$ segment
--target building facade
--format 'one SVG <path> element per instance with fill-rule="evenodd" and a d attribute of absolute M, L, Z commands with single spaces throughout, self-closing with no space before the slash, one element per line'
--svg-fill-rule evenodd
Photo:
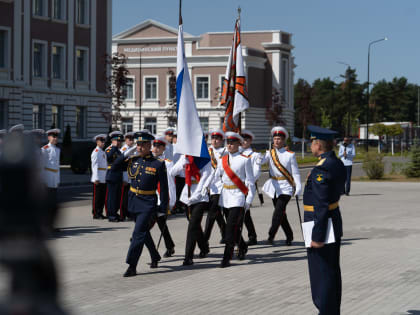
<path fill-rule="evenodd" d="M 26 129 L 49 129 L 53 126 L 64 130 L 68 124 L 71 128 L 73 141 L 86 141 L 98 133 L 108 131 L 109 125 L 108 118 L 111 108 L 111 101 L 106 88 L 104 56 L 111 53 L 112 0 L 0 0 L 0 129 L 6 129 L 15 124 L 23 123 Z"/>
<path fill-rule="evenodd" d="M 125 105 L 122 109 L 122 127 L 123 131 L 147 128 L 154 133 L 161 134 L 163 130 L 173 123 L 168 114 L 168 108 L 174 95 L 170 82 L 172 77 L 170 72 L 176 73 L 176 63 L 177 29 L 152 20 L 147 20 L 123 32 L 113 36 L 112 51 L 126 55 L 129 73 Z M 247 79 L 250 108 L 242 117 L 242 127 L 253 131 L 256 135 L 255 144 L 266 144 L 269 138 L 270 126 L 266 118 L 266 108 L 273 103 L 274 94 L 280 93 L 282 101 L 282 111 L 281 118 L 292 135 L 294 131 L 293 72 L 294 64 L 292 34 L 278 30 L 272 31 L 247 31 L 241 33 L 241 38 Z M 224 109 L 219 106 L 221 86 L 225 74 L 234 32 L 218 32 L 194 36 L 184 32 L 186 56 L 198 111 L 203 129 L 208 130 L 221 127 L 224 116 Z"/>

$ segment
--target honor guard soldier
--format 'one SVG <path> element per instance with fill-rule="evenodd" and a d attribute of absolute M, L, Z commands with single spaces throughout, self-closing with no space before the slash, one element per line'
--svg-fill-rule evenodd
<path fill-rule="evenodd" d="M 194 159 L 192 156 L 182 155 L 178 161 L 173 167 L 171 172 L 171 176 L 175 176 L 179 175 L 185 178 L 186 183 L 182 191 L 180 199 L 182 202 L 188 206 L 187 217 L 189 219 L 184 260 L 183 262 L 183 266 L 188 266 L 193 264 L 193 257 L 196 244 L 197 244 L 201 251 L 200 250 L 199 258 L 205 258 L 209 252 L 209 246 L 204 237 L 203 232 L 201 227 L 201 223 L 204 211 L 208 206 L 209 197 L 208 196 L 207 189 L 212 178 L 213 172 L 210 161 L 200 169 L 194 164 Z M 188 185 L 190 182 L 191 186 Z"/>
<path fill-rule="evenodd" d="M 311 150 L 314 156 L 317 156 L 320 160 L 307 177 L 303 198 L 304 208 L 304 222 L 315 221 L 312 231 L 311 248 L 307 249 L 310 280 L 313 301 L 321 315 L 340 315 L 341 291 L 340 249 L 342 233 L 342 220 L 339 205 L 339 200 L 346 177 L 346 171 L 342 162 L 337 158 L 333 149 L 333 138 L 336 132 L 316 126 L 308 126 L 312 138 Z M 331 217 L 335 238 L 335 243 L 325 244 L 328 222 Z"/>
<path fill-rule="evenodd" d="M 261 167 L 260 162 L 261 160 L 260 153 L 253 151 L 251 147 L 252 142 L 255 137 L 251 130 L 241 130 L 241 135 L 243 139 L 240 150 L 241 154 L 242 154 L 250 158 L 253 169 L 253 175 L 254 175 L 256 191 L 260 200 L 260 203 L 263 204 L 264 203 L 262 195 L 258 191 L 257 181 L 261 173 Z M 251 211 L 250 210 L 245 213 L 244 224 L 248 231 L 248 245 L 257 245 L 257 236 L 255 228 L 251 215 Z"/>
<path fill-rule="evenodd" d="M 57 213 L 57 189 L 59 185 L 60 181 L 60 150 L 57 146 L 60 129 L 51 129 L 46 132 L 47 134 L 49 143 L 41 148 L 42 156 L 43 171 L 43 175 L 44 181 L 47 187 L 48 197 L 50 201 L 50 205 L 48 213 L 48 223 L 47 223 L 50 228 L 53 228 L 53 223 Z"/>
<path fill-rule="evenodd" d="M 151 218 L 157 212 L 166 215 L 168 208 L 168 196 L 169 198 L 167 173 L 164 161 L 154 158 L 151 153 L 151 141 L 155 139 L 151 134 L 143 132 L 135 133 L 135 139 L 137 146 L 129 149 L 115 161 L 116 166 L 127 167 L 128 175 L 130 182 L 130 189 L 128 197 L 128 210 L 132 214 L 135 224 L 126 260 L 126 262 L 129 266 L 124 275 L 124 277 L 136 276 L 136 267 L 142 252 L 143 247 L 146 243 L 152 257 L 152 268 L 156 268 L 160 257 L 155 246 L 149 230 Z M 156 192 L 159 186 L 160 206 L 157 206 L 157 197 Z M 131 156 L 135 149 L 137 154 Z"/>
<path fill-rule="evenodd" d="M 123 168 L 119 165 L 113 165 L 114 161 L 122 154 L 120 150 L 121 144 L 123 140 L 123 134 L 119 131 L 114 131 L 109 134 L 111 141 L 111 145 L 106 149 L 107 163 L 108 163 L 106 176 L 107 190 L 106 204 L 107 214 L 109 222 L 119 222 L 118 210 L 120 203 L 120 198 L 122 179 Z"/>
<path fill-rule="evenodd" d="M 208 242 L 210 238 L 212 229 L 216 220 L 220 229 L 221 235 L 221 239 L 220 243 L 225 243 L 225 235 L 226 225 L 221 208 L 219 205 L 219 200 L 220 194 L 222 187 L 222 183 L 220 175 L 219 177 L 215 177 L 214 176 L 209 188 L 210 192 L 210 196 L 209 205 L 204 234 L 205 239 Z M 224 132 L 218 128 L 214 130 L 210 131 L 211 140 L 211 144 L 208 150 L 210 155 L 212 168 L 216 171 L 217 167 L 221 162 L 221 157 L 228 153 L 224 145 Z"/>
<path fill-rule="evenodd" d="M 286 236 L 286 245 L 291 246 L 293 239 L 293 232 L 288 221 L 286 213 L 286 206 L 293 195 L 298 196 L 301 192 L 301 183 L 299 170 L 294 152 L 285 149 L 285 143 L 289 136 L 287 131 L 284 127 L 279 126 L 272 128 L 271 133 L 273 141 L 273 148 L 267 152 L 261 161 L 261 165 L 269 162 L 269 178 L 265 183 L 262 190 L 273 200 L 274 210 L 272 220 L 272 224 L 269 231 L 268 243 L 272 245 L 280 224 Z"/>
<path fill-rule="evenodd" d="M 173 136 L 176 131 L 175 128 L 171 127 L 168 127 L 164 132 L 164 136 L 168 144 L 165 149 L 165 151 L 163 155 L 164 158 L 169 158 L 167 159 L 173 160 L 173 153 L 174 155 L 173 148 Z"/>
<path fill-rule="evenodd" d="M 91 170 L 92 172 L 91 181 L 93 184 L 93 190 L 92 211 L 93 219 L 103 219 L 107 218 L 103 215 L 103 209 L 105 204 L 106 192 L 107 185 L 106 184 L 106 176 L 107 168 L 108 164 L 106 155 L 104 151 L 105 141 L 108 135 L 104 134 L 100 134 L 94 137 L 94 141 L 96 142 L 96 148 L 92 151 L 91 158 Z"/>
<path fill-rule="evenodd" d="M 244 260 L 247 250 L 247 245 L 242 238 L 241 233 L 245 211 L 249 211 L 255 192 L 255 184 L 251 159 L 244 155 L 240 154 L 239 147 L 243 139 L 239 134 L 232 132 L 226 132 L 225 136 L 227 143 L 228 154 L 224 155 L 216 171 L 215 176 L 222 178 L 222 188 L 219 200 L 219 204 L 227 215 L 227 220 L 225 238 L 226 243 L 223 258 L 221 265 L 222 268 L 229 267 L 235 244 L 238 244 L 238 259 Z"/>
<path fill-rule="evenodd" d="M 342 144 L 340 145 L 339 152 L 338 154 L 346 169 L 346 178 L 345 187 L 343 187 L 343 193 L 349 196 L 351 184 L 351 179 L 353 160 L 356 154 L 355 146 L 351 143 L 351 139 L 349 137 L 345 137 Z"/>
<path fill-rule="evenodd" d="M 156 220 L 163 237 L 165 244 L 167 250 L 164 255 L 164 257 L 171 257 L 175 252 L 175 244 L 173 241 L 167 225 L 166 216 L 161 213 L 160 215 L 158 214 L 157 220 Z M 168 159 L 164 159 L 165 164 L 167 171 L 168 184 L 169 196 L 169 209 L 173 208 L 175 204 L 176 198 L 175 183 L 174 178 L 169 174 L 173 166 L 173 162 Z M 164 137 L 159 137 L 153 140 L 153 145 L 152 152 L 155 158 L 160 159 L 164 152 L 165 148 L 168 143 Z M 158 194 L 158 207 L 160 204 L 160 199 Z M 158 185 L 158 192 L 160 187 Z"/>
<path fill-rule="evenodd" d="M 128 175 L 126 170 L 124 170 L 123 173 L 123 179 L 121 192 L 120 205 L 120 218 L 122 221 L 126 219 L 129 219 L 128 206 L 128 200 L 129 182 Z M 134 132 L 129 132 L 124 135 L 125 140 L 125 143 L 120 150 L 123 153 L 129 149 L 134 146 L 135 148 L 134 141 Z"/>

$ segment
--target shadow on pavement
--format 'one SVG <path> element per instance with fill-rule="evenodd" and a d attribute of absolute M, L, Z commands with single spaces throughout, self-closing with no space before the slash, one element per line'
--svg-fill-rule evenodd
<path fill-rule="evenodd" d="M 350 194 L 347 196 L 345 197 L 360 196 L 379 196 L 383 194 L 373 193 L 368 193 L 366 194 Z"/>
<path fill-rule="evenodd" d="M 407 311 L 409 315 L 420 315 L 420 310 L 409 310 Z"/>
<path fill-rule="evenodd" d="M 56 232 L 54 232 L 53 236 L 49 239 L 68 238 L 66 237 L 78 236 L 87 234 L 100 233 L 111 231 L 115 231 L 125 229 L 129 229 L 129 227 L 109 227 L 87 226 L 82 226 L 80 227 L 67 227 L 61 228 Z"/>

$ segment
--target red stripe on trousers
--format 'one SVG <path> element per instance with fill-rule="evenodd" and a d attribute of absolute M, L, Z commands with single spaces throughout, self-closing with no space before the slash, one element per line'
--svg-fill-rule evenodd
<path fill-rule="evenodd" d="M 107 204 L 108 194 L 108 186 L 106 189 L 105 204 L 105 208 L 106 216 L 108 216 L 108 208 Z"/>

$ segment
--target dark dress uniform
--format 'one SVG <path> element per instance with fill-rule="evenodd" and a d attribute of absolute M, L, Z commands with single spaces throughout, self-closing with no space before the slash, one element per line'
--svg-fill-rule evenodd
<path fill-rule="evenodd" d="M 326 244 L 320 248 L 309 248 L 307 249 L 312 298 L 321 315 L 327 315 L 340 314 L 341 294 L 340 248 L 342 233 L 342 219 L 338 204 L 346 176 L 345 168 L 342 162 L 338 159 L 332 150 L 321 155 L 319 163 L 316 165 L 308 176 L 304 192 L 303 200 L 304 204 L 304 222 L 315 221 L 312 233 L 312 241 L 319 242 L 324 242 L 326 238 L 328 219 L 332 219 L 336 243 Z"/>
<path fill-rule="evenodd" d="M 119 208 L 120 202 L 120 197 L 122 181 L 122 177 L 123 169 L 121 164 L 114 164 L 118 157 L 122 156 L 122 154 L 117 146 L 111 146 L 106 149 L 106 151 L 108 166 L 106 177 L 107 189 L 107 194 L 106 199 L 108 220 L 113 221 L 117 221 L 119 220 L 117 212 Z"/>
<path fill-rule="evenodd" d="M 115 164 L 127 166 L 129 181 L 130 179 L 130 190 L 128 194 L 128 210 L 135 220 L 135 225 L 126 261 L 134 271 L 142 252 L 145 242 L 151 253 L 152 260 L 160 260 L 160 256 L 153 258 L 155 251 L 155 246 L 149 230 L 152 216 L 159 212 L 166 213 L 168 206 L 169 195 L 166 168 L 164 161 L 156 159 L 151 153 L 144 157 L 136 156 L 125 159 L 123 155 L 115 161 Z M 158 182 L 160 187 L 160 198 L 161 204 L 157 208 L 157 198 L 156 191 L 158 187 Z M 146 138 L 151 137 L 148 141 L 152 140 L 153 136 L 147 134 Z"/>

